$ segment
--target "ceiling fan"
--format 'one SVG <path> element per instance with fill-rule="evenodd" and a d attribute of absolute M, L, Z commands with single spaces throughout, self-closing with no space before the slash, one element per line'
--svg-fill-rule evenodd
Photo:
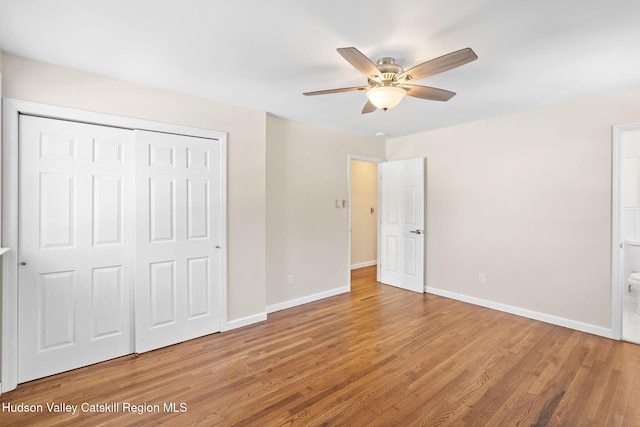
<path fill-rule="evenodd" d="M 303 93 L 306 96 L 365 90 L 368 100 L 363 109 L 362 114 L 370 113 L 378 109 L 386 110 L 395 107 L 402 99 L 406 95 L 429 100 L 446 101 L 452 98 L 456 93 L 447 90 L 418 85 L 408 84 L 408 82 L 420 79 L 447 71 L 477 59 L 475 52 L 470 48 L 461 49 L 428 61 L 413 67 L 405 71 L 400 65 L 396 64 L 394 58 L 383 57 L 375 64 L 355 47 L 347 47 L 336 49 L 349 63 L 367 77 L 368 85 L 316 91 Z"/>

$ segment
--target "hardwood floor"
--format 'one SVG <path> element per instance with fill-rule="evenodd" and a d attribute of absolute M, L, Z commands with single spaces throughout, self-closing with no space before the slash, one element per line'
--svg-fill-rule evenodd
<path fill-rule="evenodd" d="M 279 426 L 288 425 L 339 426 L 517 426 L 640 426 L 640 346 L 611 340 L 427 294 L 421 295 L 379 284 L 375 280 L 375 267 L 353 271 L 352 292 L 272 314 L 266 322 L 224 333 L 212 335 L 138 356 L 129 356 L 27 383 L 1 396 L 0 425 L 128 425 Z M 50 412 L 47 403 L 78 405 L 76 414 Z M 8 405 L 33 405 L 42 412 L 11 413 Z M 173 401 L 175 412 L 165 411 Z M 85 412 L 90 409 L 114 412 Z"/>

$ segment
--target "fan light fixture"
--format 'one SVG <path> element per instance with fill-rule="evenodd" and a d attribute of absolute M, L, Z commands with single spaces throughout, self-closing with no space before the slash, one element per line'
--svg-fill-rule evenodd
<path fill-rule="evenodd" d="M 405 90 L 399 87 L 389 86 L 378 86 L 367 90 L 365 94 L 371 103 L 377 108 L 385 110 L 392 108 L 399 104 L 399 103 L 406 94 Z"/>
<path fill-rule="evenodd" d="M 354 47 L 345 47 L 336 49 L 340 55 L 367 78 L 367 85 L 315 91 L 302 93 L 306 96 L 330 94 L 355 91 L 364 91 L 368 99 L 362 110 L 362 114 L 372 113 L 378 109 L 386 110 L 395 107 L 402 99 L 406 95 L 417 98 L 436 101 L 447 101 L 457 94 L 447 90 L 426 86 L 411 84 L 407 83 L 424 78 L 453 69 L 477 59 L 475 52 L 470 48 L 463 49 L 432 59 L 405 71 L 403 67 L 395 63 L 394 58 L 386 57 L 380 58 L 376 64 Z"/>

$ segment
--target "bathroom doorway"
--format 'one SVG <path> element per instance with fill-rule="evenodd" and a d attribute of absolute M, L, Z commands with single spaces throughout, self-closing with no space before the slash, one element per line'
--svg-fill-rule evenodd
<path fill-rule="evenodd" d="M 640 345 L 640 280 L 636 280 L 640 275 L 634 277 L 633 273 L 640 273 L 640 123 L 613 126 L 612 195 L 612 328 L 614 337 Z"/>

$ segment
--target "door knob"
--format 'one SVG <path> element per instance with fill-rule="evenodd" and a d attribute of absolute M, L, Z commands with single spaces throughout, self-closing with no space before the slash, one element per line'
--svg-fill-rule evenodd
<path fill-rule="evenodd" d="M 27 264 L 27 262 L 25 261 L 21 261 L 20 264 L 22 266 L 26 266 Z"/>
<path fill-rule="evenodd" d="M 410 233 L 418 234 L 422 234 L 422 230 L 418 229 L 416 230 L 411 230 Z"/>

